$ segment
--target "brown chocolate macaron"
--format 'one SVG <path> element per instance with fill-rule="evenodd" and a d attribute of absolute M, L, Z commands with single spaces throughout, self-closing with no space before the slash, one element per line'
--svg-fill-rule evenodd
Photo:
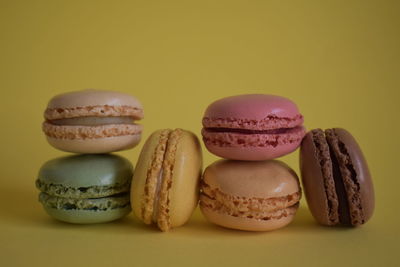
<path fill-rule="evenodd" d="M 370 174 L 368 168 L 367 163 L 359 146 L 351 134 L 346 130 L 338 128 L 324 130 L 319 129 L 315 129 L 307 133 L 301 144 L 300 157 L 300 165 L 302 181 L 307 202 L 313 216 L 322 225 L 334 226 L 338 225 L 353 226 L 357 226 L 365 223 L 369 220 L 373 213 L 374 207 L 374 192 Z"/>

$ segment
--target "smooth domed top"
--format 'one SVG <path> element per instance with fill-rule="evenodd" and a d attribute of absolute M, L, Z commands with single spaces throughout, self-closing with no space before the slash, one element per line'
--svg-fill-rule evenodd
<path fill-rule="evenodd" d="M 288 99 L 280 96 L 261 94 L 249 94 L 245 95 L 240 95 L 223 98 L 211 103 L 205 111 L 204 117 L 209 118 L 224 118 L 247 119 L 261 120 L 269 116 L 273 116 L 287 118 L 292 118 L 300 115 L 297 107 L 295 103 Z"/>
<path fill-rule="evenodd" d="M 254 197 L 265 198 L 280 197 L 295 193 L 299 191 L 299 184 L 297 176 L 294 171 L 282 162 L 276 160 L 264 161 L 243 161 L 219 160 L 206 168 L 203 178 L 205 183 L 212 188 L 217 188 L 226 194 L 234 195 L 244 197 Z"/>
<path fill-rule="evenodd" d="M 133 172 L 132 164 L 126 159 L 117 155 L 107 154 L 97 154 L 99 155 L 84 154 L 57 158 L 46 162 L 41 168 L 39 172 L 38 178 L 42 183 L 58 185 L 57 184 L 75 188 L 94 186 L 109 186 L 122 185 L 128 182 L 132 178 Z"/>
<path fill-rule="evenodd" d="M 82 107 L 102 105 L 117 106 L 129 106 L 137 108 L 142 110 L 142 106 L 138 99 L 128 94 L 118 92 L 101 90 L 93 89 L 86 89 L 84 90 L 76 91 L 60 94 L 53 97 L 49 102 L 47 108 L 51 109 L 58 108 L 67 108 Z"/>

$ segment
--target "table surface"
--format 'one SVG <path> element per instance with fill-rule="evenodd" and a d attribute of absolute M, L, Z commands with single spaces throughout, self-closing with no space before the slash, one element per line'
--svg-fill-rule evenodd
<path fill-rule="evenodd" d="M 400 217 L 396 203 L 400 183 L 395 170 L 398 155 L 400 66 L 400 1 L 304 1 L 300 2 L 264 1 L 116 1 L 2 1 L 0 5 L 0 100 L 1 137 L 0 200 L 0 266 L 397 266 L 400 235 L 399 227 Z M 186 226 L 163 233 L 138 221 L 132 214 L 116 222 L 94 225 L 75 225 L 58 222 L 46 215 L 38 201 L 38 192 L 34 184 L 40 166 L 49 159 L 67 154 L 48 146 L 41 130 L 44 110 L 49 99 L 56 94 L 85 88 L 95 88 L 121 91 L 137 96 L 143 103 L 145 112 L 143 140 L 155 130 L 163 128 L 185 128 L 200 136 L 202 114 L 209 103 L 225 96 L 249 93 L 261 93 L 282 95 L 296 102 L 304 116 L 307 129 L 337 127 L 347 128 L 357 139 L 369 163 L 375 187 L 376 207 L 374 216 L 366 225 L 356 228 L 332 228 L 319 226 L 313 220 L 303 197 L 299 211 L 291 225 L 277 231 L 257 233 L 229 230 L 208 223 L 197 208 Z M 143 142 L 135 149 L 117 153 L 136 163 Z M 298 151 L 281 158 L 298 173 Z M 203 148 L 204 167 L 218 160 Z"/>

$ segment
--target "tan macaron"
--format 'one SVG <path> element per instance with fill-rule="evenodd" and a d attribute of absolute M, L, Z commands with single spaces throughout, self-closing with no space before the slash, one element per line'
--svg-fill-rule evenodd
<path fill-rule="evenodd" d="M 265 231 L 274 230 L 285 226 L 291 222 L 297 210 L 301 194 L 298 178 L 294 171 L 282 162 L 276 160 L 266 161 L 239 161 L 219 160 L 206 168 L 204 173 L 201 187 L 200 204 L 201 211 L 207 219 L 211 222 L 224 227 L 235 229 L 251 231 Z"/>
<path fill-rule="evenodd" d="M 133 121 L 143 119 L 143 109 L 141 103 L 134 97 L 127 94 L 116 92 L 90 89 L 77 91 L 61 94 L 54 97 L 50 100 L 44 114 L 45 120 L 42 127 L 49 143 L 54 147 L 63 151 L 79 153 L 105 153 L 127 149 L 134 147 L 140 142 L 142 127 Z"/>
<path fill-rule="evenodd" d="M 132 181 L 131 190 L 131 204 L 137 217 L 147 224 L 156 224 L 163 231 L 167 231 L 174 227 L 180 226 L 187 222 L 198 202 L 199 186 L 202 164 L 202 156 L 198 138 L 191 132 L 180 129 L 171 130 L 167 129 L 154 132 L 147 140 L 141 152 Z"/>

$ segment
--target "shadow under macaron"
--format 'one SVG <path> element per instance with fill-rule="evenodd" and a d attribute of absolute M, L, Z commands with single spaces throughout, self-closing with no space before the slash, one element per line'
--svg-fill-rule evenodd
<path fill-rule="evenodd" d="M 301 205 L 297 211 L 296 215 L 291 223 L 283 229 L 288 229 L 288 231 L 297 232 L 303 232 L 301 233 L 308 232 L 312 233 L 325 232 L 331 232 L 333 233 L 355 229 L 355 227 L 339 226 L 332 227 L 330 226 L 325 226 L 318 223 L 313 217 L 311 213 L 305 203 L 301 203 Z"/>
<path fill-rule="evenodd" d="M 235 236 L 239 237 L 242 236 L 276 235 L 285 234 L 289 234 L 294 236 L 297 234 L 312 233 L 314 234 L 324 232 L 330 232 L 334 234 L 338 232 L 346 232 L 355 228 L 353 227 L 330 227 L 321 225 L 316 222 L 312 216 L 306 205 L 302 203 L 297 211 L 293 221 L 286 226 L 282 228 L 271 231 L 244 231 L 235 229 L 231 229 L 216 225 L 207 221 L 201 213 L 199 209 L 196 210 L 187 224 L 182 227 L 172 230 L 176 232 L 185 233 L 195 236 L 203 237 L 208 236 Z"/>

